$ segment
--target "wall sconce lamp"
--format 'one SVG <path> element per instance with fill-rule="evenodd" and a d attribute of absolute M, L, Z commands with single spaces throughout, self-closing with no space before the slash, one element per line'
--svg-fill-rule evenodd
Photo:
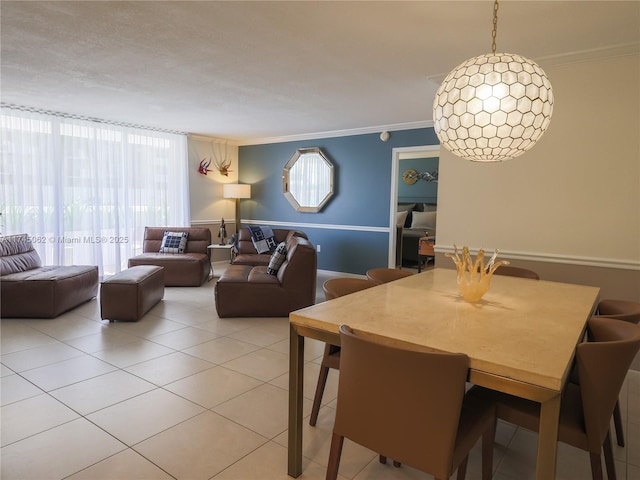
<path fill-rule="evenodd" d="M 240 216 L 240 199 L 247 199 L 251 198 L 251 185 L 245 184 L 223 184 L 223 197 L 226 198 L 235 199 L 235 217 L 236 233 L 238 233 L 241 227 Z"/>
<path fill-rule="evenodd" d="M 432 172 L 418 172 L 413 169 L 409 169 L 404 172 L 402 177 L 404 182 L 409 185 L 413 185 L 419 180 L 423 180 L 427 182 L 438 182 L 438 171 L 437 169 Z"/>

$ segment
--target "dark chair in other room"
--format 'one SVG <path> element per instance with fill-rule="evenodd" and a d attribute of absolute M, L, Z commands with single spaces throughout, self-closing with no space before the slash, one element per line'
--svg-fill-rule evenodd
<path fill-rule="evenodd" d="M 410 271 L 392 268 L 374 268 L 367 271 L 366 274 L 367 278 L 371 280 L 377 281 L 381 283 L 386 283 L 403 278 L 413 275 Z"/>
<path fill-rule="evenodd" d="M 340 363 L 340 347 L 335 345 L 326 344 L 321 365 L 309 423 L 312 427 L 316 425 L 318 415 L 330 368 L 338 370 Z M 329 300 L 372 287 L 381 283 L 373 280 L 357 278 L 333 278 L 324 282 L 323 287 L 326 300 Z"/>
<path fill-rule="evenodd" d="M 467 355 L 421 351 L 408 344 L 402 346 L 385 344 L 383 339 L 353 332 L 347 325 L 339 327 L 342 353 L 336 414 L 326 478 L 333 480 L 337 478 L 344 437 L 381 454 L 381 460 L 387 457 L 430 474 L 440 480 L 449 479 L 457 467 L 459 480 L 465 479 L 469 452 L 482 436 L 482 480 L 490 480 L 492 475 L 492 451 L 496 425 L 495 404 L 482 399 L 465 395 L 465 381 L 468 375 L 469 359 Z"/>
<path fill-rule="evenodd" d="M 630 323 L 599 317 L 592 317 L 588 323 L 588 331 L 591 341 L 578 344 L 576 353 L 579 384 L 568 382 L 562 397 L 558 437 L 558 441 L 589 452 L 593 480 L 602 480 L 603 476 L 601 456 L 603 451 L 608 480 L 616 480 L 616 474 L 610 435 L 610 420 L 622 385 L 630 365 L 640 347 L 640 327 Z M 475 386 L 468 393 L 483 399 L 496 402 L 498 418 L 533 431 L 538 431 L 540 408 L 539 403 Z"/>
<path fill-rule="evenodd" d="M 597 315 L 618 320 L 621 320 L 636 324 L 640 323 L 640 303 L 632 301 L 609 299 L 605 299 L 599 302 L 597 309 Z M 619 402 L 617 400 L 614 410 L 613 415 L 617 444 L 622 447 L 625 447 L 624 433 Z"/>

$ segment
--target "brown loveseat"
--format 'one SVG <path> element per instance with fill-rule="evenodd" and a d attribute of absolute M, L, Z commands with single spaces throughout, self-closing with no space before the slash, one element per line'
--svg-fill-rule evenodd
<path fill-rule="evenodd" d="M 261 266 L 267 266 L 270 260 L 271 254 L 270 252 L 259 254 L 254 246 L 249 229 L 246 226 L 240 229 L 236 246 L 236 254 L 232 263 L 238 265 Z M 303 232 L 295 230 L 285 229 L 280 229 L 274 228 L 273 231 L 275 240 L 277 244 L 288 241 L 292 236 L 299 236 L 306 239 L 307 235 Z"/>
<path fill-rule="evenodd" d="M 216 309 L 220 317 L 259 316 L 287 316 L 292 311 L 315 304 L 317 265 L 316 249 L 305 237 L 292 235 L 288 238 L 286 258 L 275 275 L 267 274 L 267 266 L 230 265 L 215 285 L 215 297 Z"/>
<path fill-rule="evenodd" d="M 207 247 L 211 244 L 211 233 L 209 229 L 204 227 L 145 227 L 143 253 L 128 260 L 128 267 L 144 265 L 152 265 L 164 267 L 164 278 L 165 286 L 200 286 L 209 277 L 211 269 L 210 253 Z M 165 231 L 176 232 L 187 232 L 188 236 L 185 253 L 159 253 Z"/>
<path fill-rule="evenodd" d="M 52 318 L 89 300 L 97 295 L 99 278 L 97 266 L 41 266 L 41 260 L 28 235 L 23 234 L 0 237 L 0 314 L 3 318 L 12 317 Z"/>

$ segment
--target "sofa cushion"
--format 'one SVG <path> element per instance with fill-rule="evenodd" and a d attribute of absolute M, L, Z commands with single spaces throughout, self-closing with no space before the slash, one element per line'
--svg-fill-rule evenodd
<path fill-rule="evenodd" d="M 188 236 L 188 232 L 175 232 L 165 231 L 163 237 L 159 253 L 163 253 L 180 254 L 184 253 L 186 248 Z"/>
<path fill-rule="evenodd" d="M 305 237 L 288 236 L 286 258 L 275 276 L 267 273 L 267 266 L 230 265 L 215 284 L 215 300 L 217 313 L 221 317 L 254 316 L 287 316 L 292 311 L 312 305 L 315 301 L 317 268 L 317 260 L 315 248 Z"/>
<path fill-rule="evenodd" d="M 236 254 L 232 262 L 235 265 L 268 266 L 270 261 L 271 253 L 267 252 L 261 254 L 257 253 L 252 241 L 250 231 L 248 227 L 242 227 L 237 237 L 237 241 Z M 307 239 L 306 233 L 300 231 L 287 229 L 280 229 L 273 229 L 276 245 L 282 242 L 288 242 L 290 238 L 295 236 Z"/>
<path fill-rule="evenodd" d="M 2 276 L 25 271 L 40 267 L 41 263 L 40 257 L 33 247 L 32 243 L 28 235 L 24 234 L 0 237 L 0 276 Z"/>
<path fill-rule="evenodd" d="M 287 256 L 287 247 L 285 242 L 281 242 L 276 248 L 271 256 L 269 264 L 267 268 L 266 272 L 271 275 L 276 275 L 280 267 L 285 260 Z"/>
<path fill-rule="evenodd" d="M 89 300 L 97 295 L 99 282 L 97 266 L 44 266 L 3 276 L 0 282 L 0 309 L 3 317 L 53 318 Z"/>
<path fill-rule="evenodd" d="M 211 231 L 205 227 L 146 227 L 144 232 L 143 253 L 130 258 L 128 262 L 129 267 L 141 265 L 155 265 L 165 268 L 164 273 L 165 286 L 199 286 L 208 279 L 211 271 L 210 256 L 210 251 L 207 247 L 211 244 Z M 186 245 L 183 254 L 159 253 L 165 232 L 184 233 L 188 234 Z"/>
<path fill-rule="evenodd" d="M 128 268 L 143 265 L 152 265 L 159 266 L 164 268 L 164 276 L 165 286 L 200 286 L 209 277 L 211 266 L 208 254 L 198 253 L 170 254 L 160 253 L 144 253 L 128 259 Z"/>
<path fill-rule="evenodd" d="M 205 227 L 182 227 L 166 226 L 164 227 L 145 227 L 143 246 L 143 253 L 158 253 L 161 246 L 165 231 L 176 232 L 188 232 L 187 244 L 185 249 L 185 253 L 203 253 L 209 255 L 208 247 L 211 243 L 211 231 Z"/>

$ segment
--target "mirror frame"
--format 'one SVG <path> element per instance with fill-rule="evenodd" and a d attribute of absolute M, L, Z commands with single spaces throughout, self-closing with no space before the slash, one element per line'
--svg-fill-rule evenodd
<path fill-rule="evenodd" d="M 285 197 L 297 212 L 310 213 L 315 213 L 319 212 L 334 194 L 334 167 L 324 154 L 321 149 L 317 147 L 309 148 L 297 149 L 283 168 L 283 193 Z M 328 167 L 330 177 L 329 190 L 323 199 L 315 206 L 302 206 L 298 201 L 290 190 L 290 174 L 291 170 L 299 159 L 306 154 L 315 154 L 319 155 Z"/>

